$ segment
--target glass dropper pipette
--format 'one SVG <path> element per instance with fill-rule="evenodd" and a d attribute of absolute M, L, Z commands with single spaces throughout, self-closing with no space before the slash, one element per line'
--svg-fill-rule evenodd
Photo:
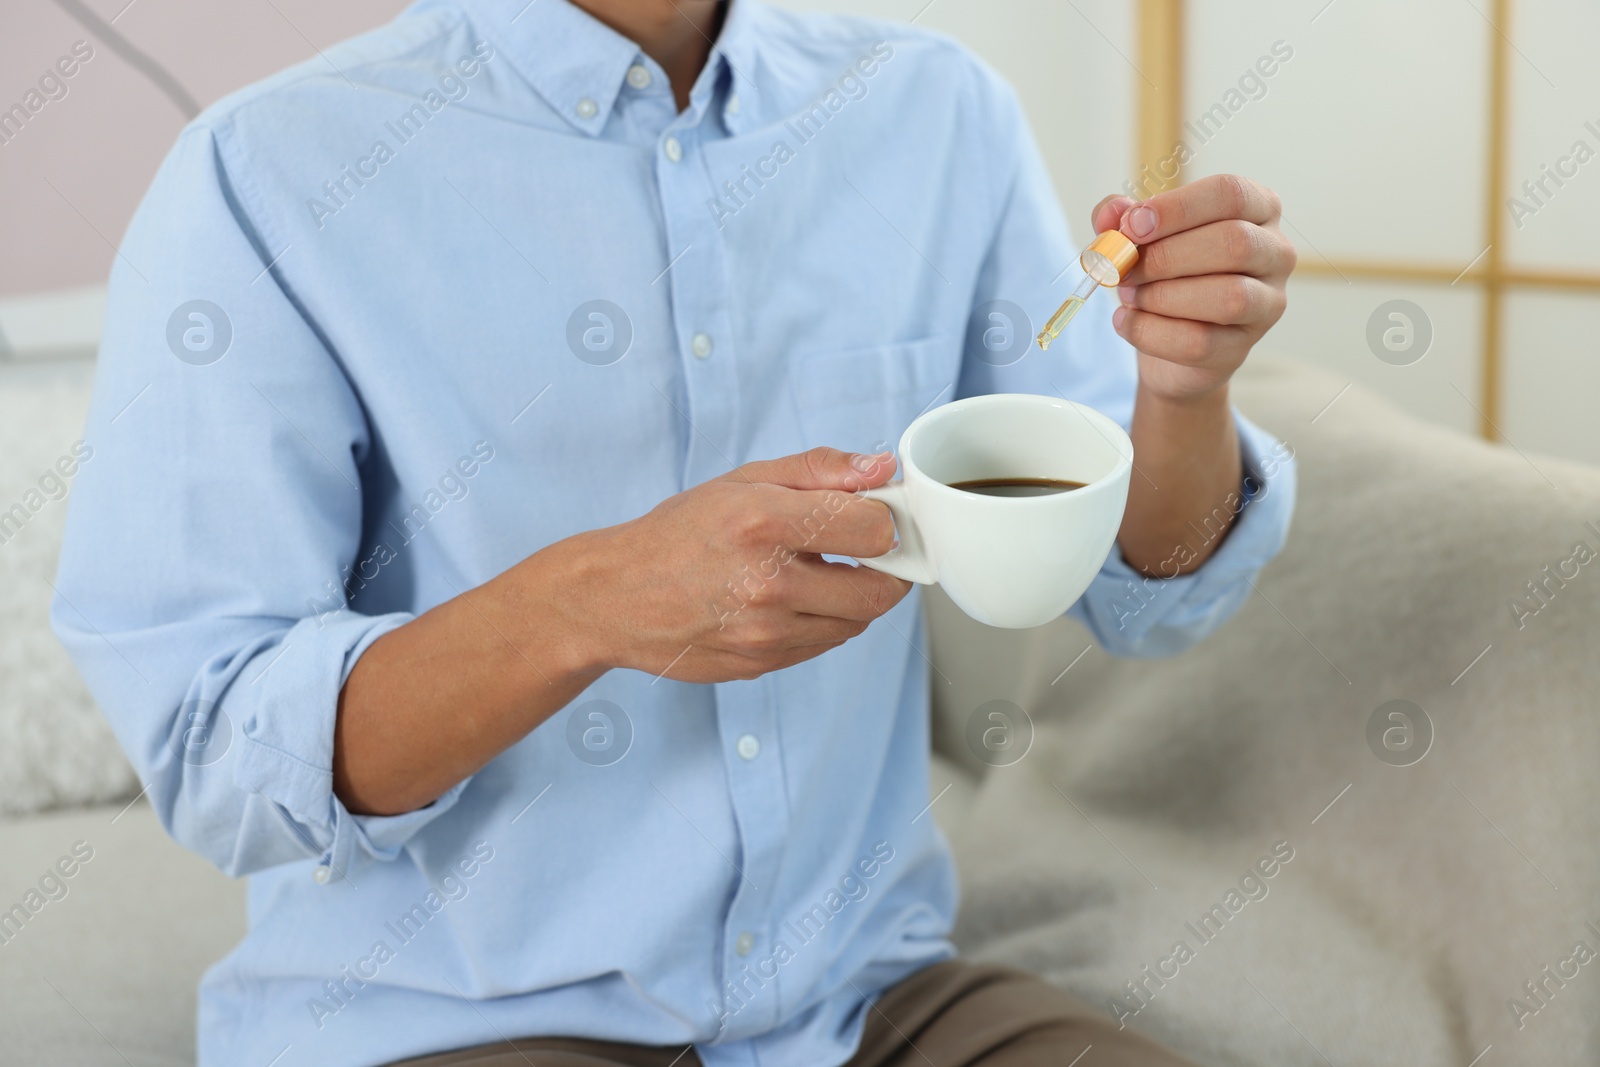
<path fill-rule="evenodd" d="M 1096 288 L 1117 286 L 1139 260 L 1139 247 L 1117 229 L 1102 232 L 1081 254 L 1078 262 L 1085 275 L 1036 337 L 1040 350 L 1048 349 L 1050 343 L 1058 337 Z"/>

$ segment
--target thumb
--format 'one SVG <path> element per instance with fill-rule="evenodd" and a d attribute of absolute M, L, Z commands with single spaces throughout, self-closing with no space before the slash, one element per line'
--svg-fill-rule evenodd
<path fill-rule="evenodd" d="M 1138 202 L 1124 195 L 1117 194 L 1106 197 L 1095 208 L 1092 213 L 1092 225 L 1096 234 L 1119 228 L 1124 213 Z"/>
<path fill-rule="evenodd" d="M 764 482 L 798 490 L 840 490 L 853 492 L 882 485 L 893 475 L 896 466 L 892 451 L 873 455 L 846 452 L 828 447 L 818 447 L 802 453 L 746 464 L 726 477 L 741 478 L 755 482 Z"/>

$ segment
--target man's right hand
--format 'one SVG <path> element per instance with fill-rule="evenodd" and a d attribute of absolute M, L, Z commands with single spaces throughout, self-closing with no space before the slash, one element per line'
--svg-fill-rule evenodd
<path fill-rule="evenodd" d="M 812 658 L 856 636 L 908 594 L 911 584 L 875 570 L 822 560 L 821 554 L 868 557 L 884 554 L 894 545 L 894 528 L 887 506 L 852 494 L 887 482 L 896 468 L 891 454 L 868 456 L 821 448 L 746 466 L 670 498 L 637 520 L 572 538 L 573 584 L 559 600 L 571 614 L 568 623 L 588 668 L 630 668 L 683 681 L 704 683 L 753 678 Z"/>
<path fill-rule="evenodd" d="M 893 524 L 885 505 L 852 494 L 887 482 L 895 467 L 891 456 L 855 456 L 829 448 L 753 464 L 670 498 L 637 520 L 563 539 L 529 556 L 512 568 L 379 637 L 357 660 L 341 692 L 332 757 L 335 791 L 352 813 L 392 815 L 423 807 L 558 712 L 609 669 L 623 667 L 699 684 L 751 678 L 815 657 L 855 636 L 907 594 L 910 584 L 879 572 L 821 560 L 821 553 L 871 558 L 891 549 Z"/>

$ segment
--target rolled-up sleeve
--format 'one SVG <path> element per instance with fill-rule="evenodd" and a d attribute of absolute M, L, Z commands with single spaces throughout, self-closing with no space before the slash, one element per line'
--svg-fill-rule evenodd
<path fill-rule="evenodd" d="M 979 68 L 975 90 L 988 104 L 994 138 L 989 157 L 1009 162 L 996 168 L 994 237 L 971 299 L 973 308 L 957 395 L 1016 392 L 1057 395 L 1094 407 L 1128 427 L 1138 380 L 1136 352 L 1113 330 L 1114 294 L 1095 293 L 1055 344 L 1043 351 L 1027 342 L 1082 276 L 1072 269 L 1080 246 L 1073 240 L 1037 145 L 1013 92 L 997 77 Z M 1150 657 L 1174 654 L 1194 645 L 1228 619 L 1251 593 L 1255 574 L 1283 548 L 1296 496 L 1293 450 L 1236 413 L 1244 475 L 1240 487 L 1211 518 L 1199 520 L 1188 549 L 1216 549 L 1195 571 L 1173 578 L 1149 577 L 1128 566 L 1115 546 L 1092 585 L 1068 613 L 1086 624 L 1104 648 L 1116 655 Z M 1175 546 L 1171 574 L 1185 565 L 1182 546 Z"/>
<path fill-rule="evenodd" d="M 1146 576 L 1128 565 L 1115 548 L 1088 589 L 1069 613 L 1087 625 L 1103 648 L 1119 656 L 1156 657 L 1176 654 L 1198 642 L 1231 617 L 1252 592 L 1255 575 L 1283 548 L 1292 514 L 1296 488 L 1295 462 L 1288 447 L 1243 417 L 1236 415 L 1244 472 L 1240 489 L 1211 515 L 1192 527 L 1191 550 L 1209 546 L 1211 541 L 1222 538 L 1212 555 L 1195 571 L 1175 577 Z M 1175 551 L 1168 565 L 1174 574 L 1182 563 L 1182 551 Z"/>
<path fill-rule="evenodd" d="M 392 859 L 416 830 L 451 807 L 461 786 L 422 810 L 391 817 L 351 815 L 332 792 L 333 740 L 339 693 L 355 661 L 377 638 L 409 621 L 409 614 L 363 615 L 348 606 L 348 585 L 363 539 L 362 463 L 371 445 L 361 406 L 337 360 L 268 264 L 294 251 L 279 244 L 251 210 L 252 190 L 230 176 L 224 137 L 202 124 L 184 132 L 131 224 L 114 265 L 96 383 L 57 578 L 52 623 L 128 753 L 162 822 L 177 840 L 235 876 L 285 862 L 316 860 L 341 877 L 358 857 Z"/>

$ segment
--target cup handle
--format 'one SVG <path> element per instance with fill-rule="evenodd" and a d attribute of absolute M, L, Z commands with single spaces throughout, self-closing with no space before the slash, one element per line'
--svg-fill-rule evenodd
<path fill-rule="evenodd" d="M 896 480 L 878 488 L 858 491 L 857 497 L 879 501 L 890 507 L 900 544 L 881 556 L 869 558 L 855 557 L 863 565 L 913 583 L 934 585 L 936 581 L 920 535 L 910 513 L 906 496 L 904 482 Z"/>

